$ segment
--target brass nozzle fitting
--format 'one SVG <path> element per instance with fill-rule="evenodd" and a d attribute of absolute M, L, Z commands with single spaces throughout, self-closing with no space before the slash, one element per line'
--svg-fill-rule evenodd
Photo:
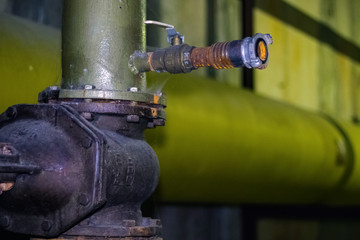
<path fill-rule="evenodd" d="M 130 57 L 129 66 L 135 72 L 142 72 L 151 71 L 177 73 L 186 73 L 201 67 L 212 67 L 216 69 L 224 69 L 242 67 L 264 69 L 268 66 L 268 45 L 273 43 L 270 34 L 262 34 L 258 33 L 251 37 L 243 38 L 245 39 L 226 42 L 219 42 L 207 47 L 193 47 L 186 44 L 176 45 L 166 48 L 157 50 L 153 52 L 145 53 L 136 52 Z"/>

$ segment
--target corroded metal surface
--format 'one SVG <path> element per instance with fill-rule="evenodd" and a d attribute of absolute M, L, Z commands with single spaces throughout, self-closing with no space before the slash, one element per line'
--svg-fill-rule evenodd
<path fill-rule="evenodd" d="M 234 67 L 229 57 L 227 50 L 228 50 L 228 46 L 231 42 L 219 42 L 221 43 L 216 43 L 212 45 L 209 47 L 198 48 L 194 48 L 192 52 L 191 53 L 191 60 L 195 68 L 212 66 L 213 67 L 217 69 L 223 69 L 232 68 Z"/>
<path fill-rule="evenodd" d="M 141 204 L 154 190 L 158 182 L 159 166 L 156 155 L 149 145 L 143 140 L 143 131 L 148 127 L 148 123 L 156 121 L 144 117 L 138 118 L 134 115 L 94 113 L 91 118 L 75 109 L 76 105 L 56 104 L 47 103 L 36 105 L 18 105 L 10 108 L 13 114 L 3 113 L 0 117 L 0 142 L 9 142 L 13 145 L 0 143 L 0 147 L 5 155 L 0 154 L 0 180 L 16 179 L 14 187 L 0 185 L 1 189 L 8 190 L 0 195 L 0 220 L 0 226 L 9 231 L 38 236 L 51 237 L 57 236 L 87 217 L 82 223 L 68 232 L 69 235 L 128 237 L 133 236 L 151 237 L 161 235 L 161 225 L 159 221 L 143 218 L 140 209 Z"/>
<path fill-rule="evenodd" d="M 140 208 L 142 203 L 150 196 L 157 186 L 159 175 L 159 164 L 155 152 L 144 140 L 143 133 L 145 129 L 164 125 L 165 111 L 165 96 L 159 92 L 152 94 L 146 93 L 146 80 L 143 74 L 132 74 L 127 64 L 130 54 L 136 49 L 144 50 L 144 24 L 145 0 L 107 0 L 91 1 L 69 0 L 64 2 L 62 77 L 61 88 L 55 86 L 49 87 L 39 95 L 40 105 L 14 105 L 0 116 L 0 141 L 5 143 L 0 145 L 0 227 L 6 230 L 33 236 L 56 237 L 65 232 L 70 239 L 104 239 L 110 237 L 117 239 L 160 239 L 162 227 L 159 220 L 143 218 Z"/>
<path fill-rule="evenodd" d="M 1 195 L 3 191 L 4 192 L 8 191 L 12 189 L 14 185 L 14 182 L 7 182 L 3 183 L 0 183 L 0 193 Z"/>

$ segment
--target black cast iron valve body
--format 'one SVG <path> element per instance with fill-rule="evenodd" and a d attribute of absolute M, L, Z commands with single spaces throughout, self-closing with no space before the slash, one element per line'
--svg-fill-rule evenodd
<path fill-rule="evenodd" d="M 207 47 L 193 47 L 186 44 L 174 45 L 167 48 L 157 50 L 153 52 L 144 53 L 137 51 L 130 56 L 129 67 L 136 73 L 151 71 L 175 73 L 187 73 L 201 67 L 212 67 L 216 69 L 225 69 L 241 67 L 264 69 L 268 66 L 268 45 L 272 44 L 272 37 L 268 34 L 263 34 L 257 33 L 252 37 L 248 37 L 241 40 L 238 40 L 226 42 L 219 42 Z"/>
<path fill-rule="evenodd" d="M 148 126 L 149 119 L 139 117 L 135 123 L 127 115 L 99 114 L 92 114 L 92 119 L 86 119 L 87 115 L 81 114 L 70 104 L 61 104 L 17 105 L 11 107 L 0 116 L 0 146 L 3 151 L 0 151 L 0 182 L 11 182 L 15 185 L 11 190 L 5 191 L 0 195 L 0 224 L 2 228 L 11 231 L 35 236 L 54 237 L 67 230 L 95 211 L 86 224 L 82 224 L 71 229 L 68 234 L 88 236 L 105 235 L 120 237 L 139 231 L 140 237 L 144 229 L 150 229 L 154 235 L 160 235 L 159 230 L 155 225 L 160 223 L 144 220 L 141 215 L 140 205 L 154 190 L 158 182 L 159 170 L 158 160 L 153 150 L 143 139 L 143 132 Z"/>

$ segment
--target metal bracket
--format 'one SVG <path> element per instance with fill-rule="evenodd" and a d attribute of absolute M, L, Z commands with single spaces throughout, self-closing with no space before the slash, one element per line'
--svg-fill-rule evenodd
<path fill-rule="evenodd" d="M 148 25 L 155 25 L 166 29 L 167 33 L 167 41 L 172 45 L 179 45 L 183 43 L 184 43 L 184 36 L 175 30 L 174 26 L 169 24 L 157 21 L 151 20 L 147 20 L 143 22 Z"/>

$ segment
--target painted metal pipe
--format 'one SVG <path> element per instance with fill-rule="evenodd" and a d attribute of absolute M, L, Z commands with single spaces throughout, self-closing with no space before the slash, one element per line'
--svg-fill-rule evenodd
<path fill-rule="evenodd" d="M 0 112 L 5 111 L 7 107 L 15 104 L 26 103 L 37 103 L 37 93 L 41 91 L 50 85 L 59 85 L 61 80 L 61 37 L 60 32 L 55 29 L 37 24 L 27 20 L 4 13 L 0 13 L 0 79 L 1 86 L 0 89 Z"/>
<path fill-rule="evenodd" d="M 159 156 L 161 169 L 160 185 L 157 194 L 157 200 L 165 202 L 219 202 L 297 203 L 360 204 L 360 127 L 349 123 L 337 123 L 323 116 L 298 109 L 290 105 L 260 97 L 246 91 L 228 87 L 216 82 L 189 75 L 172 75 L 164 91 L 168 93 L 167 123 L 166 127 L 155 130 L 148 130 L 147 137 Z M 1 56 L 0 72 L 6 72 L 7 82 L 2 82 L 0 108 L 3 112 L 8 105 L 24 102 L 23 97 L 29 97 L 28 101 L 34 101 L 33 96 L 43 88 L 40 82 L 45 86 L 54 84 L 61 62 L 56 60 L 57 68 L 53 67 L 54 62 L 48 59 L 60 59 L 60 45 L 55 43 L 59 38 L 59 32 L 40 30 L 44 28 L 7 15 L 0 14 L 1 33 L 0 46 L 8 45 Z M 29 68 L 30 64 L 39 73 L 47 73 L 37 75 L 35 81 Z M 32 81 L 36 84 L 34 88 L 21 88 Z M 24 56 L 13 61 L 9 61 L 8 56 Z M 149 79 L 158 79 L 159 75 L 150 75 Z M 16 47 L 11 47 L 12 43 L 17 43 Z M 14 96 L 11 101 L 4 101 Z"/>
<path fill-rule="evenodd" d="M 357 175 L 360 169 L 354 167 L 359 159 L 353 153 L 353 148 L 360 148 L 360 139 L 352 132 L 360 131 L 360 127 L 348 124 L 346 129 L 324 116 L 299 109 L 293 106 L 258 96 L 244 90 L 235 89 L 217 82 L 186 76 L 173 76 L 169 79 L 164 91 L 168 94 L 167 123 L 165 128 L 147 132 L 147 139 L 159 156 L 161 167 L 161 178 L 157 193 L 157 200 L 167 202 L 270 203 L 360 203 L 360 179 Z M 343 198 L 338 196 L 343 190 L 352 188 L 352 192 L 347 193 L 348 198 Z M 352 134 L 351 140 L 347 134 Z"/>
<path fill-rule="evenodd" d="M 128 67 L 128 60 L 130 55 L 136 50 L 145 50 L 145 27 L 144 23 L 145 17 L 145 0 L 127 0 L 123 1 L 111 0 L 84 1 L 80 0 L 72 0 L 70 1 L 64 1 L 62 39 L 62 62 L 63 80 L 61 85 L 60 98 L 83 98 L 83 92 L 76 91 L 76 89 L 83 89 L 86 85 L 88 90 L 99 90 L 95 93 L 89 94 L 88 98 L 127 98 L 122 96 L 122 92 L 126 92 L 130 88 L 135 88 L 139 91 L 144 91 L 146 87 L 146 82 L 145 75 L 141 74 L 134 75 Z M 117 90 L 117 95 L 113 92 Z"/>

